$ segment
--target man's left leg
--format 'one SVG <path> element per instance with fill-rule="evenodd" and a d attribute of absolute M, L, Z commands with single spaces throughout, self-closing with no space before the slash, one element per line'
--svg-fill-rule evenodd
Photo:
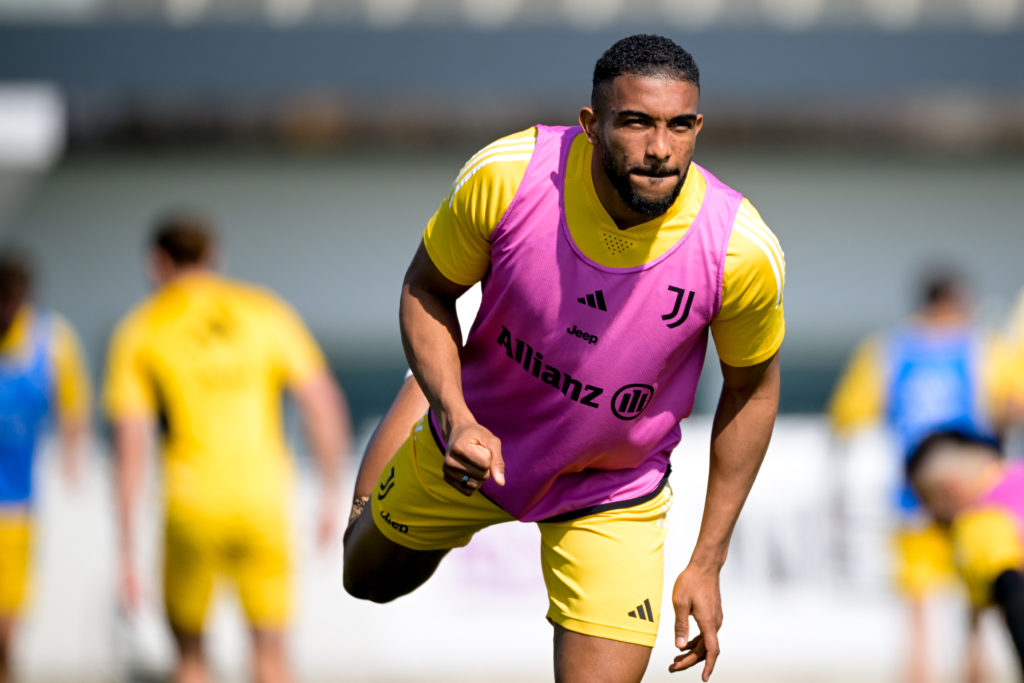
<path fill-rule="evenodd" d="M 292 575 L 288 517 L 283 510 L 263 510 L 250 513 L 239 533 L 236 551 L 229 560 L 229 571 L 237 587 L 240 600 L 250 626 L 252 641 L 251 667 L 253 680 L 257 683 L 288 683 L 291 679 L 286 642 L 287 629 L 291 614 Z"/>
<path fill-rule="evenodd" d="M 14 619 L 4 616 L 0 616 L 0 683 L 5 683 L 10 680 L 10 648 L 14 627 Z"/>
<path fill-rule="evenodd" d="M 253 647 L 252 667 L 253 679 L 258 683 L 288 683 L 291 679 L 288 664 L 285 643 L 285 633 L 281 631 L 254 629 L 252 633 Z"/>
<path fill-rule="evenodd" d="M 610 510 L 567 521 L 541 523 L 543 573 L 549 594 L 548 620 L 554 625 L 554 658 L 555 680 L 561 683 L 632 683 L 642 680 L 656 638 L 663 589 L 665 520 L 671 501 L 671 490 L 666 486 L 653 498 L 630 507 Z"/>
<path fill-rule="evenodd" d="M 218 528 L 209 519 L 169 506 L 165 520 L 163 589 L 166 613 L 177 651 L 177 657 L 173 679 L 174 683 L 206 683 L 210 678 L 202 636 L 206 613 L 212 594 L 217 561 L 215 552 Z"/>
<path fill-rule="evenodd" d="M 556 624 L 554 628 L 554 667 L 556 683 L 613 683 L 640 682 L 648 664 L 651 652 L 651 647 L 585 635 L 567 630 Z"/>

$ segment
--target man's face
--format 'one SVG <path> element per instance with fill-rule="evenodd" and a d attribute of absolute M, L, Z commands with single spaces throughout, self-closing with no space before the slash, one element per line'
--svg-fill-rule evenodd
<path fill-rule="evenodd" d="M 0 335 L 5 334 L 13 323 L 18 311 L 24 302 L 24 296 L 20 293 L 13 293 L 5 292 L 0 295 Z"/>
<path fill-rule="evenodd" d="M 950 525 L 959 511 L 959 507 L 947 489 L 938 482 L 931 482 L 925 485 L 917 487 L 917 491 L 922 504 L 932 517 L 942 525 Z"/>
<path fill-rule="evenodd" d="M 614 191 L 614 197 L 601 197 L 613 216 L 619 208 L 648 219 L 661 215 L 670 208 L 680 192 L 693 152 L 697 135 L 702 125 L 702 116 L 698 113 L 699 91 L 694 84 L 663 76 L 622 75 L 616 78 L 607 86 L 600 105 L 590 125 L 581 117 L 598 159 L 608 188 Z M 595 174 L 595 183 L 600 197 L 603 182 L 600 174 Z M 612 203 L 621 202 L 621 206 L 608 206 L 609 199 Z"/>

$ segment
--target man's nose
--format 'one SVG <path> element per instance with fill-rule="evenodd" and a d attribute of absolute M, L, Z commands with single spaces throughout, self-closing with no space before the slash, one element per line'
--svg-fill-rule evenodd
<path fill-rule="evenodd" d="M 657 126 L 652 130 L 647 142 L 646 155 L 649 158 L 661 162 L 667 161 L 671 155 L 671 149 L 668 132 L 664 127 Z"/>

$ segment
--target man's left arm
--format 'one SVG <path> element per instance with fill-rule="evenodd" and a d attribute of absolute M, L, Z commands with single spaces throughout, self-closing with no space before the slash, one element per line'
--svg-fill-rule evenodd
<path fill-rule="evenodd" d="M 719 575 L 727 555 L 731 534 L 767 450 L 779 404 L 779 350 L 785 333 L 783 294 L 785 279 L 785 258 L 778 240 L 749 201 L 744 199 L 739 205 L 724 262 L 720 310 L 710 325 L 721 364 L 724 381 L 712 428 L 709 472 L 705 505 L 698 538 L 689 563 L 674 583 L 673 600 L 676 615 L 675 644 L 683 652 L 674 659 L 669 671 L 680 671 L 705 660 L 702 677 L 706 682 L 713 671 L 719 652 L 717 632 L 723 622 Z M 694 617 L 701 634 L 690 640 L 689 617 Z"/>
<path fill-rule="evenodd" d="M 674 672 L 688 668 L 706 659 L 702 677 L 705 682 L 709 679 L 720 651 L 717 634 L 723 619 L 719 575 L 727 556 L 730 539 L 740 512 L 752 486 L 769 444 L 779 402 L 779 359 L 777 353 L 768 360 L 750 367 L 735 367 L 722 364 L 724 382 L 712 429 L 709 477 L 704 510 L 698 538 L 689 563 L 676 580 L 673 591 L 673 603 L 676 615 L 675 642 L 682 653 L 675 658 L 669 670 Z M 691 640 L 689 636 L 689 619 L 692 615 L 701 633 Z"/>

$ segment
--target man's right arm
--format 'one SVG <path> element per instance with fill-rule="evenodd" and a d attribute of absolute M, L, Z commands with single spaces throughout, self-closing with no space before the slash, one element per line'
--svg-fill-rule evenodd
<path fill-rule="evenodd" d="M 151 388 L 140 364 L 141 330 L 136 320 L 130 319 L 119 326 L 113 337 L 108 358 L 103 399 L 105 413 L 110 421 L 113 433 L 115 464 L 115 490 L 118 531 L 119 592 L 122 606 L 130 611 L 138 606 L 139 588 L 134 559 L 134 542 L 137 510 L 143 486 L 149 438 L 155 406 Z"/>
<path fill-rule="evenodd" d="M 459 352 L 462 338 L 454 302 L 469 287 L 451 281 L 440 272 L 421 243 L 406 274 L 400 300 L 400 322 L 403 344 L 409 365 L 426 397 L 448 446 L 444 466 L 445 480 L 465 495 L 470 495 L 483 480 L 493 476 L 498 485 L 504 485 L 504 469 L 499 440 L 475 419 L 465 401 L 462 391 Z"/>
<path fill-rule="evenodd" d="M 497 140 L 472 156 L 459 172 L 449 192 L 424 230 L 423 239 L 407 272 L 401 296 L 401 322 L 403 342 L 410 366 L 423 391 L 449 447 L 445 470 L 449 483 L 468 496 L 489 475 L 503 482 L 500 465 L 492 472 L 491 459 L 500 463 L 500 445 L 491 433 L 476 423 L 462 396 L 459 351 L 461 338 L 454 301 L 471 286 L 482 279 L 490 266 L 490 240 L 493 229 L 499 223 L 518 190 L 536 144 L 537 128 L 531 128 Z"/>
<path fill-rule="evenodd" d="M 135 566 L 134 541 L 138 500 L 143 486 L 149 422 L 142 418 L 121 418 L 113 422 L 115 464 L 115 488 L 118 531 L 118 561 L 120 581 L 119 589 L 122 606 L 130 610 L 137 609 L 139 602 L 139 584 Z"/>

